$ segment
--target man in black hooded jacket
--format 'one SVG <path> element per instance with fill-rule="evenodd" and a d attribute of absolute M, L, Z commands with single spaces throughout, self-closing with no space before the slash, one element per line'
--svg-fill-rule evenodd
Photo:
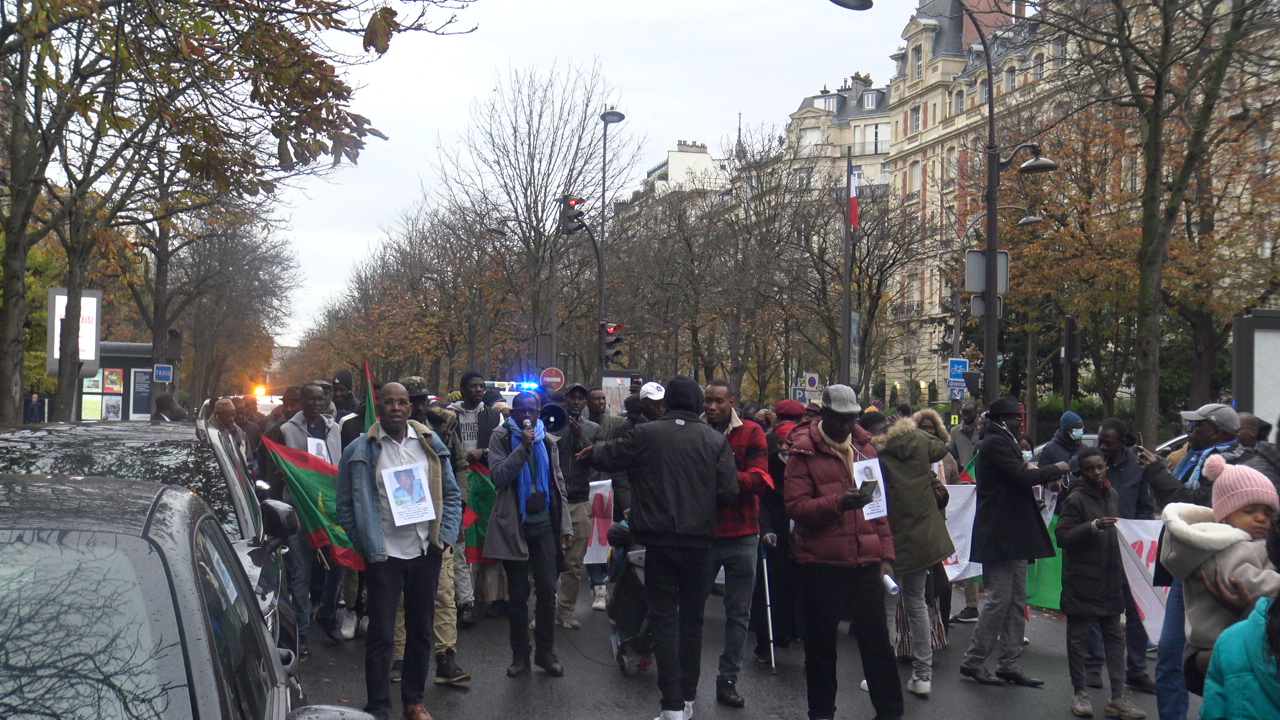
<path fill-rule="evenodd" d="M 640 425 L 620 438 L 584 449 L 577 458 L 590 461 L 599 470 L 627 469 L 632 493 L 629 520 L 636 542 L 646 546 L 645 587 L 654 639 L 663 719 L 692 716 L 700 670 L 703 610 L 709 591 L 710 548 L 715 537 L 718 509 L 732 504 L 738 493 L 737 465 L 725 436 L 699 418 L 703 406 L 702 389 L 693 379 L 679 375 L 669 382 L 665 392 L 666 415 Z"/>

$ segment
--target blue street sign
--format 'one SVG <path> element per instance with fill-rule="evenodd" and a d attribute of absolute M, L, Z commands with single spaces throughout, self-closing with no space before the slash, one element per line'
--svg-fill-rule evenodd
<path fill-rule="evenodd" d="M 807 403 L 807 395 L 805 387 L 793 387 L 791 390 L 791 399 L 803 403 Z"/>
<path fill-rule="evenodd" d="M 955 381 L 960 381 L 963 388 L 963 373 L 969 371 L 969 363 L 968 359 L 960 358 L 951 358 L 949 361 L 949 379 Z M 951 387 L 955 387 L 953 384 Z"/>
<path fill-rule="evenodd" d="M 153 369 L 153 381 L 157 383 L 173 383 L 174 366 L 170 364 L 156 364 Z"/>
<path fill-rule="evenodd" d="M 965 390 L 967 386 L 966 385 L 963 379 L 959 380 L 952 379 L 948 379 L 947 383 L 947 387 L 951 389 L 956 389 Z"/>
<path fill-rule="evenodd" d="M 964 400 L 966 392 L 965 388 L 961 387 L 960 388 L 950 387 L 949 390 L 949 399 L 954 400 Z"/>

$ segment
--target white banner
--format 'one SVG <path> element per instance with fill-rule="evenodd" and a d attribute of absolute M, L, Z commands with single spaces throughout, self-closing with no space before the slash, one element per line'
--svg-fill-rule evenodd
<path fill-rule="evenodd" d="M 1161 520 L 1137 520 L 1119 519 L 1116 525 L 1122 552 L 1122 561 L 1130 589 L 1151 642 L 1158 643 L 1161 633 L 1169 588 L 1153 586 L 1154 567 L 1159 554 L 1158 541 L 1162 526 Z"/>
<path fill-rule="evenodd" d="M 613 521 L 613 497 L 612 480 L 593 481 L 590 485 L 591 521 L 592 528 L 583 564 L 604 564 L 608 562 L 609 548 L 607 533 Z"/>
<path fill-rule="evenodd" d="M 981 564 L 970 562 L 970 557 L 974 519 L 976 511 L 976 485 L 948 485 L 947 489 L 950 497 L 946 511 L 946 523 L 956 552 L 943 561 L 950 581 L 955 582 L 977 576 L 982 574 Z"/>

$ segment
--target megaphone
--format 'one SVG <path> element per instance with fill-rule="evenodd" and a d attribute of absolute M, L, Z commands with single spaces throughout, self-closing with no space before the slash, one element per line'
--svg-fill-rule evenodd
<path fill-rule="evenodd" d="M 542 406 L 540 417 L 545 427 L 546 431 L 554 434 L 558 434 L 567 426 L 568 420 L 568 414 L 565 408 L 561 405 L 554 403 L 550 403 Z"/>

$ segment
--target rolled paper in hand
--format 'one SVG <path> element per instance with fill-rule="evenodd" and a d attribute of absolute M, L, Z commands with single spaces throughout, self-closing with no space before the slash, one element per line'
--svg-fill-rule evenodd
<path fill-rule="evenodd" d="M 891 576 L 885 574 L 883 581 L 886 590 L 890 595 L 899 595 L 900 589 L 898 585 Z"/>

